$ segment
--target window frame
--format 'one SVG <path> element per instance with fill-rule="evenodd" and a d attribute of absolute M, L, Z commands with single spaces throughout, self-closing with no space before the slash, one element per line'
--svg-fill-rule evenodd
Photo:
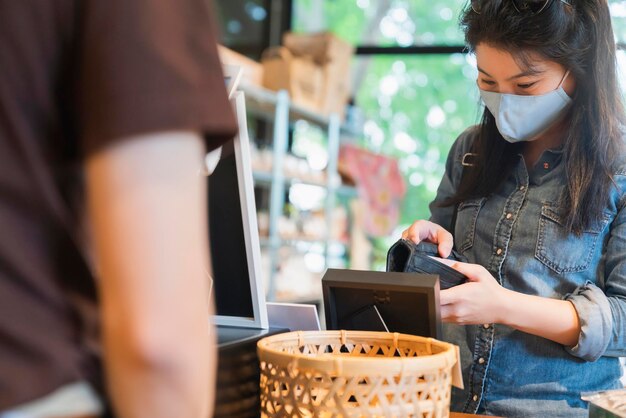
<path fill-rule="evenodd" d="M 365 45 L 356 45 L 355 55 L 369 56 L 372 55 L 407 55 L 444 54 L 467 53 L 469 49 L 464 45 L 433 45 L 427 46 L 413 45 L 404 47 L 391 45 L 389 46 Z M 281 35 L 292 30 L 293 26 L 293 16 L 295 16 L 294 7 L 294 0 L 283 0 L 285 3 L 285 8 L 287 12 L 282 20 L 283 31 Z M 626 50 L 626 42 L 617 42 L 617 50 Z"/>

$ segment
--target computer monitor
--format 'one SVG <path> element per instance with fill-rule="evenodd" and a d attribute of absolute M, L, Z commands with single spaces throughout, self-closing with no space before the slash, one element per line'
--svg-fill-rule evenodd
<path fill-rule="evenodd" d="M 439 304 L 439 281 L 436 275 L 328 269 L 322 280 L 326 325 L 328 330 L 355 330 L 396 332 L 435 338 L 441 338 L 441 324 Z"/>
<path fill-rule="evenodd" d="M 261 263 L 253 180 L 251 168 L 249 140 L 247 130 L 244 93 L 236 91 L 231 101 L 234 106 L 240 132 L 233 140 L 223 145 L 219 162 L 208 179 L 209 213 L 209 231 L 213 284 L 213 292 L 216 305 L 216 315 L 213 320 L 217 325 L 238 326 L 263 329 L 268 328 L 267 314 L 261 272 Z"/>
<path fill-rule="evenodd" d="M 242 77 L 243 73 L 243 69 L 241 66 L 231 65 L 222 65 L 224 76 L 224 80 L 229 100 L 232 100 L 236 93 Z"/>

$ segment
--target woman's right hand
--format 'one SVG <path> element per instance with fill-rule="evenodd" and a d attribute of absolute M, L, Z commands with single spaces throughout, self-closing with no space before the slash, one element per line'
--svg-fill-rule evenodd
<path fill-rule="evenodd" d="M 453 247 L 453 237 L 451 233 L 439 225 L 425 220 L 419 220 L 414 222 L 411 226 L 402 233 L 402 238 L 406 240 L 411 240 L 417 244 L 424 240 L 438 245 L 439 254 L 440 254 L 442 258 L 447 258 L 450 254 Z"/>

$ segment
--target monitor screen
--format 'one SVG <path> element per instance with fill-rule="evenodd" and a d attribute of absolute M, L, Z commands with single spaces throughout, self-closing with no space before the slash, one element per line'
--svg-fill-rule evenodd
<path fill-rule="evenodd" d="M 210 245 L 214 282 L 214 290 L 217 313 L 221 315 L 243 317 L 254 317 L 250 288 L 250 273 L 246 259 L 246 247 L 241 205 L 240 201 L 236 162 L 232 141 L 223 146 L 220 161 L 208 180 Z"/>
<path fill-rule="evenodd" d="M 213 279 L 213 292 L 216 305 L 215 323 L 219 325 L 248 327 L 253 328 L 268 328 L 267 315 L 261 272 L 260 252 L 253 181 L 246 121 L 245 100 L 242 92 L 235 92 L 232 100 L 237 118 L 239 133 L 234 139 L 222 146 L 220 159 L 208 180 L 208 222 L 211 264 L 211 275 Z"/>
<path fill-rule="evenodd" d="M 395 332 L 437 338 L 441 338 L 441 326 L 439 306 L 439 281 L 437 276 L 411 273 L 394 273 L 329 269 L 322 280 L 327 329 L 332 330 L 344 329 L 349 330 L 382 331 Z"/>

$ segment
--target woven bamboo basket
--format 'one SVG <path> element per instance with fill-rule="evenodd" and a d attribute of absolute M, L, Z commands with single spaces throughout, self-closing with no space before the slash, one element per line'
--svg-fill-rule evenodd
<path fill-rule="evenodd" d="M 449 416 L 449 410 L 453 369 L 458 361 L 458 347 L 434 339 L 395 333 L 354 331 L 299 331 L 268 337 L 260 341 L 257 345 L 261 371 L 260 388 L 262 417 L 414 417 L 440 418 Z"/>

